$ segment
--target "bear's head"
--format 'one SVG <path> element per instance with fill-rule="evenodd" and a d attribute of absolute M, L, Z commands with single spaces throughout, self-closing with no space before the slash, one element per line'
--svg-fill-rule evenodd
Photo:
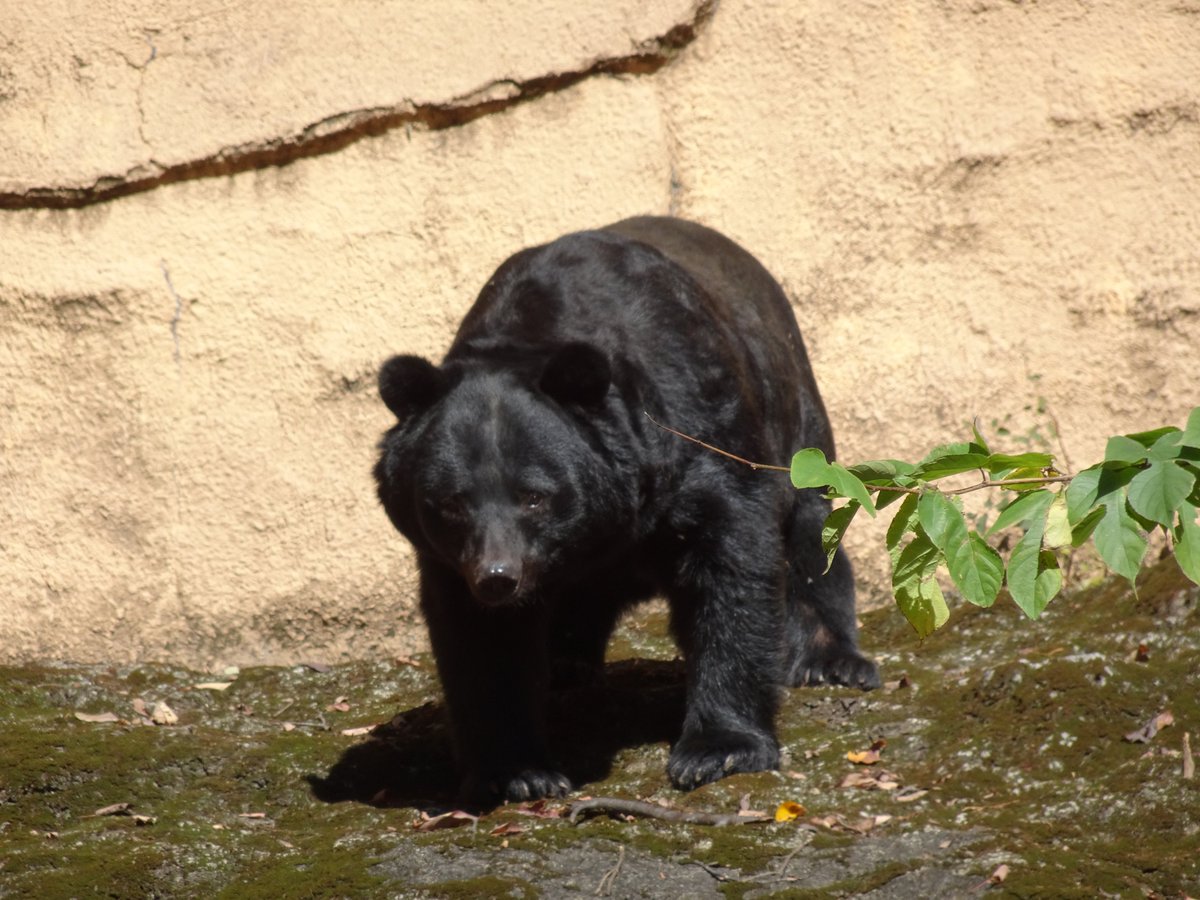
<path fill-rule="evenodd" d="M 451 362 L 439 367 L 419 357 L 399 356 L 387 361 L 379 375 L 380 395 L 399 422 L 384 438 L 375 472 L 381 501 L 396 527 L 412 541 L 419 553 L 458 571 L 478 603 L 500 605 L 536 601 L 545 590 L 580 577 L 628 530 L 635 511 L 626 477 L 615 469 L 601 434 L 612 374 L 607 356 L 590 344 L 572 343 L 559 347 L 533 369 L 492 364 Z"/>

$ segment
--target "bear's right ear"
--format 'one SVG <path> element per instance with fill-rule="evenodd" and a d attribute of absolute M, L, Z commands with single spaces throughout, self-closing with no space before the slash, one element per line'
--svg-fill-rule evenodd
<path fill-rule="evenodd" d="M 422 357 L 401 354 L 390 359 L 381 368 L 378 378 L 379 393 L 383 401 L 396 418 L 402 422 L 432 405 L 444 391 L 444 374 L 440 369 Z"/>

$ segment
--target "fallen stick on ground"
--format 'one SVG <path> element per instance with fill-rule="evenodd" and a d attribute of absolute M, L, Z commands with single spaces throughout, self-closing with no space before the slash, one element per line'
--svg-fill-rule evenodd
<path fill-rule="evenodd" d="M 569 820 L 574 824 L 582 814 L 602 814 L 612 816 L 638 816 L 688 824 L 723 826 L 733 824 L 759 823 L 772 821 L 772 817 L 767 815 L 752 815 L 711 813 L 667 808 L 649 802 L 614 798 L 594 798 L 573 802 L 570 807 Z"/>

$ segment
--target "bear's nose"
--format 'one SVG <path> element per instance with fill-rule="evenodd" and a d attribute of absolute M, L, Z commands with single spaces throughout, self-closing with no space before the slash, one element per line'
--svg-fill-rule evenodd
<path fill-rule="evenodd" d="M 475 587 L 475 593 L 479 600 L 485 603 L 501 603 L 511 598 L 515 593 L 519 583 L 512 568 L 504 565 L 492 565 L 485 570 L 477 581 Z"/>

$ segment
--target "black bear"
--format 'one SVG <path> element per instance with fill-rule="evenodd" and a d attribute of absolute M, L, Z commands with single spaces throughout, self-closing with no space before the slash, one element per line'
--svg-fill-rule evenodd
<path fill-rule="evenodd" d="M 552 679 L 586 679 L 602 670 L 606 644 L 623 610 L 657 594 L 669 601 L 670 625 L 686 663 L 686 716 L 666 766 L 673 785 L 687 790 L 735 773 L 777 768 L 780 755 L 773 724 L 783 687 L 827 682 L 869 689 L 879 684 L 876 665 L 858 653 L 852 572 L 841 551 L 828 572 L 819 532 L 829 506 L 816 490 L 795 491 L 784 476 L 758 471 L 673 436 L 659 422 L 754 461 L 785 462 L 800 448 L 817 447 L 833 458 L 830 426 L 789 303 L 779 285 L 749 253 L 711 229 L 673 218 L 640 217 L 520 251 L 501 265 L 468 311 L 441 366 L 417 356 L 394 356 L 379 372 L 379 394 L 398 421 L 383 437 L 375 472 L 379 497 L 394 526 L 415 546 L 420 572 L 420 599 L 451 720 L 463 800 L 478 803 L 562 795 L 572 787 L 547 756 L 545 702 Z"/>

